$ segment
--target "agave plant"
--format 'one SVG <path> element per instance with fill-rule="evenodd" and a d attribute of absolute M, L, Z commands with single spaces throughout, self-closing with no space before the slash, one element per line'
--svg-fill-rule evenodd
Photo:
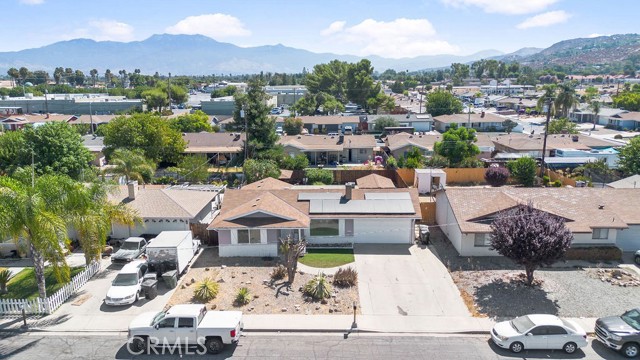
<path fill-rule="evenodd" d="M 329 282 L 324 273 L 320 273 L 312 279 L 305 285 L 304 290 L 305 294 L 311 297 L 315 300 L 321 300 L 330 297 L 332 288 Z"/>
<path fill-rule="evenodd" d="M 249 303 L 251 299 L 251 297 L 249 289 L 245 287 L 243 287 L 239 289 L 235 300 L 236 304 L 241 306 Z"/>
<path fill-rule="evenodd" d="M 207 302 L 216 297 L 219 291 L 219 284 L 210 278 L 205 278 L 200 281 L 195 285 L 194 296 L 199 301 Z"/>
<path fill-rule="evenodd" d="M 4 294 L 5 293 L 7 292 L 7 285 L 9 280 L 11 276 L 11 272 L 9 269 L 5 268 L 0 268 L 0 293 Z"/>

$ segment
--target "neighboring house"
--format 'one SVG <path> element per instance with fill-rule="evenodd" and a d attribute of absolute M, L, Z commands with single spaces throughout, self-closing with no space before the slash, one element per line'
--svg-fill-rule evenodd
<path fill-rule="evenodd" d="M 617 181 L 609 183 L 606 186 L 610 188 L 625 189 L 640 189 L 640 175 L 633 175 L 628 177 L 627 177 Z"/>
<path fill-rule="evenodd" d="M 93 124 L 93 128 L 94 132 L 101 126 L 107 124 L 115 118 L 119 116 L 123 116 L 127 117 L 129 115 L 81 115 L 73 120 L 68 122 L 73 125 L 84 124 L 90 125 Z"/>
<path fill-rule="evenodd" d="M 640 214 L 637 210 L 637 205 L 640 201 L 640 191 L 629 189 L 559 188 L 518 188 L 512 187 L 490 188 L 454 188 L 450 187 L 436 193 L 436 221 L 461 256 L 498 256 L 497 252 L 490 249 L 490 224 L 499 212 L 512 208 L 520 204 L 532 203 L 535 208 L 565 219 L 566 225 L 574 234 L 573 247 L 617 246 L 626 251 L 634 251 L 640 248 Z"/>
<path fill-rule="evenodd" d="M 319 189 L 315 187 L 290 189 L 255 190 L 245 187 L 239 190 L 230 189 L 225 192 L 224 201 L 219 215 L 213 221 L 207 229 L 218 231 L 219 256 L 241 256 L 274 257 L 278 255 L 279 239 L 289 236 L 305 239 L 311 247 L 315 244 L 332 244 L 336 246 L 352 246 L 356 243 L 392 243 L 409 244 L 413 243 L 415 221 L 421 218 L 417 189 L 355 189 L 352 183 L 341 189 Z"/>
<path fill-rule="evenodd" d="M 298 116 L 303 122 L 303 127 L 308 130 L 309 134 L 341 133 L 345 126 L 351 126 L 354 132 L 357 130 L 361 121 L 366 123 L 366 115 L 360 116 L 349 116 L 334 115 L 330 116 Z"/>
<path fill-rule="evenodd" d="M 619 153 L 616 149 L 612 148 L 607 148 L 605 149 L 592 149 L 588 151 L 584 150 L 568 149 L 556 149 L 555 153 L 556 159 L 561 158 L 592 158 L 600 161 L 604 161 L 610 169 L 618 169 L 618 157 Z"/>
<path fill-rule="evenodd" d="M 311 165 L 331 165 L 347 163 L 363 163 L 367 161 L 373 161 L 374 157 L 374 149 L 377 145 L 374 135 L 298 135 L 294 136 L 281 136 L 279 142 L 284 148 L 285 153 L 292 157 L 302 153 L 307 156 Z"/>
<path fill-rule="evenodd" d="M 396 188 L 392 180 L 386 177 L 376 174 L 372 174 L 356 179 L 356 184 L 359 189 L 392 189 Z"/>
<path fill-rule="evenodd" d="M 628 112 L 626 111 L 609 117 L 608 120 L 607 125 L 614 128 L 622 130 L 635 130 L 640 129 L 640 112 Z"/>
<path fill-rule="evenodd" d="M 530 109 L 535 109 L 537 106 L 537 101 L 532 99 L 528 99 L 508 97 L 508 98 L 501 99 L 496 101 L 496 106 L 516 111 Z"/>
<path fill-rule="evenodd" d="M 123 204 L 137 211 L 143 222 L 134 226 L 125 226 L 117 224 L 112 225 L 112 237 L 119 239 L 146 234 L 156 235 L 163 231 L 171 231 L 194 230 L 207 224 L 213 219 L 214 211 L 220 202 L 219 191 L 207 191 L 196 187 L 192 188 L 179 186 L 171 187 L 153 185 L 139 186 L 136 182 L 132 182 L 127 185 L 119 186 L 117 191 L 109 195 L 110 201 Z"/>
<path fill-rule="evenodd" d="M 593 123 L 595 115 L 592 110 L 587 104 L 584 104 L 579 107 L 570 111 L 569 114 L 569 119 L 574 122 L 581 123 Z M 598 114 L 597 124 L 605 126 L 609 124 L 609 118 L 617 115 L 623 113 L 628 112 L 625 110 L 612 108 L 608 108 L 602 107 Z"/>
<path fill-rule="evenodd" d="M 386 146 L 389 154 L 397 159 L 406 156 L 410 150 L 414 147 L 418 148 L 425 156 L 429 156 L 433 155 L 434 149 L 434 144 L 437 142 L 442 141 L 442 134 L 434 134 L 416 135 L 404 133 L 396 133 L 398 134 L 388 135 L 385 139 Z M 475 144 L 478 146 L 481 152 L 478 156 L 478 158 L 483 158 L 490 157 L 492 152 L 494 149 L 494 145 L 491 139 L 487 134 L 481 133 L 476 133 L 477 140 Z"/>
<path fill-rule="evenodd" d="M 520 133 L 513 133 L 509 134 L 490 135 L 497 152 L 526 154 L 536 158 L 542 156 L 544 136 L 540 134 L 529 135 Z M 574 135 L 557 134 L 547 135 L 546 153 L 545 156 L 554 157 L 557 149 L 567 149 L 587 151 L 606 149 L 621 145 L 616 143 L 593 137 L 578 134 Z"/>
<path fill-rule="evenodd" d="M 106 163 L 106 159 L 103 151 L 105 148 L 104 142 L 103 142 L 105 138 L 91 135 L 83 135 L 82 138 L 83 145 L 90 151 L 94 158 L 94 159 L 91 163 L 98 167 L 103 167 Z"/>
<path fill-rule="evenodd" d="M 48 114 L 19 114 L 6 117 L 0 116 L 0 126 L 4 129 L 2 130 L 13 131 L 18 130 L 23 128 L 27 125 L 32 125 L 35 127 L 42 125 L 49 122 L 71 122 L 78 118 L 74 115 Z"/>
<path fill-rule="evenodd" d="M 370 131 L 375 129 L 375 122 L 378 118 L 383 117 L 390 117 L 397 121 L 400 127 L 413 127 L 415 132 L 430 132 L 433 127 L 433 119 L 430 114 L 412 114 L 400 115 L 367 115 L 368 128 Z"/>
<path fill-rule="evenodd" d="M 213 98 L 209 100 L 201 101 L 200 103 L 202 111 L 209 115 L 233 115 L 235 108 L 235 100 L 233 96 L 227 96 L 225 97 Z M 264 103 L 269 107 L 273 107 L 277 106 L 277 96 L 273 95 L 267 98 Z"/>
<path fill-rule="evenodd" d="M 245 137 L 245 133 L 219 133 L 201 132 L 199 133 L 183 133 L 182 136 L 186 143 L 185 154 L 205 154 L 208 158 L 213 159 L 210 164 L 217 165 L 226 165 L 235 159 L 238 155 L 242 153 Z"/>
<path fill-rule="evenodd" d="M 435 125 L 435 129 L 440 132 L 445 132 L 454 123 L 458 125 L 458 127 L 469 127 L 477 130 L 478 131 L 502 131 L 504 128 L 503 123 L 506 119 L 491 113 L 480 112 L 482 113 L 460 114 L 443 115 L 434 117 Z"/>

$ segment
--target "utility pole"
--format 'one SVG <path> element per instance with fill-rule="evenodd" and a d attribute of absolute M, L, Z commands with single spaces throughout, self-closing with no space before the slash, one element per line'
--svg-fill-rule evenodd
<path fill-rule="evenodd" d="M 550 120 L 550 116 L 551 104 L 552 98 L 548 96 L 546 104 L 547 108 L 547 115 L 545 125 L 545 131 L 543 140 L 542 159 L 540 175 L 541 179 L 544 176 L 545 172 L 545 157 L 547 140 L 548 130 Z"/>
<path fill-rule="evenodd" d="M 249 147 L 248 138 L 248 122 L 246 114 L 244 104 L 240 112 L 240 116 L 244 119 L 245 141 L 244 158 L 245 162 L 248 158 L 248 145 Z"/>
<path fill-rule="evenodd" d="M 469 104 L 467 105 L 468 111 L 468 126 L 467 126 L 469 130 L 471 127 L 471 117 L 470 119 L 471 111 L 471 104 Z"/>
<path fill-rule="evenodd" d="M 31 156 L 32 164 L 31 163 L 32 170 L 32 188 L 36 187 L 35 186 L 35 172 L 34 155 L 34 151 L 32 147 L 31 152 L 32 158 Z"/>
<path fill-rule="evenodd" d="M 91 134 L 94 135 L 94 128 L 92 116 L 92 101 L 89 102 L 89 106 L 90 114 L 89 112 L 90 118 L 90 126 Z"/>
<path fill-rule="evenodd" d="M 44 92 L 45 100 L 45 112 L 47 115 L 47 117 L 49 113 L 48 106 L 48 91 L 46 88 Z"/>
<path fill-rule="evenodd" d="M 422 112 L 422 108 L 423 94 L 424 93 L 420 92 L 420 97 L 419 108 L 419 112 L 417 113 L 421 114 Z"/>
<path fill-rule="evenodd" d="M 171 110 L 171 105 L 172 101 L 171 96 L 171 74 L 169 71 L 168 76 L 168 87 L 169 105 L 169 110 Z"/>

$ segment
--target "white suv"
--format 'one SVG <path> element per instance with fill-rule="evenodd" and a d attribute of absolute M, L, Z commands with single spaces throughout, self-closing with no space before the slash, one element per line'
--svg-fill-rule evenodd
<path fill-rule="evenodd" d="M 142 283 L 148 267 L 147 262 L 143 260 L 136 260 L 124 266 L 113 281 L 104 301 L 108 305 L 129 305 L 137 302 L 142 294 Z"/>

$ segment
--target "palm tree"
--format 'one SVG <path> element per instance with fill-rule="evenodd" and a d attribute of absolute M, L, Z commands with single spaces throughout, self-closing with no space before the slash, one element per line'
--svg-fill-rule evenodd
<path fill-rule="evenodd" d="M 150 160 L 146 158 L 143 151 L 139 149 L 130 150 L 126 149 L 117 149 L 113 152 L 110 164 L 116 166 L 109 171 L 124 176 L 127 183 L 131 180 L 135 180 L 140 183 L 144 183 L 151 178 L 155 170 L 155 164 Z"/>
<path fill-rule="evenodd" d="M 12 82 L 12 86 L 15 87 L 17 84 L 17 80 L 20 76 L 19 70 L 13 67 L 7 71 L 8 76 L 10 77 Z"/>
<path fill-rule="evenodd" d="M 49 262 L 56 278 L 60 281 L 69 281 L 69 268 L 66 264 L 63 245 L 67 243 L 67 224 L 64 217 L 64 206 L 61 206 L 66 196 L 63 176 L 46 175 L 39 178 L 32 185 L 7 177 L 0 177 L 0 234 L 11 237 L 16 242 L 22 239 L 28 243 L 34 265 L 34 269 L 40 297 L 46 299 L 45 266 L 45 261 Z"/>
<path fill-rule="evenodd" d="M 598 119 L 599 111 L 600 113 L 601 106 L 600 102 L 596 100 L 597 101 L 593 101 L 590 105 L 590 107 L 593 113 L 593 126 L 592 130 L 595 130 Z"/>
<path fill-rule="evenodd" d="M 543 85 L 543 90 L 545 91 L 544 95 L 539 98 L 537 102 L 537 107 L 539 111 L 543 111 L 542 110 L 546 104 L 547 106 L 547 100 L 550 99 L 554 99 L 555 97 L 556 85 L 554 84 Z M 548 110 L 552 116 L 555 112 L 555 107 L 553 102 L 551 102 Z"/>
<path fill-rule="evenodd" d="M 558 93 L 555 100 L 555 105 L 556 109 L 560 109 L 560 115 L 563 117 L 567 117 L 570 108 L 572 108 L 577 102 L 575 94 L 575 88 L 570 84 L 565 83 L 558 86 Z"/>
<path fill-rule="evenodd" d="M 95 88 L 97 76 L 98 72 L 98 70 L 94 68 L 95 69 L 90 70 L 90 75 L 93 81 L 93 85 Z"/>

